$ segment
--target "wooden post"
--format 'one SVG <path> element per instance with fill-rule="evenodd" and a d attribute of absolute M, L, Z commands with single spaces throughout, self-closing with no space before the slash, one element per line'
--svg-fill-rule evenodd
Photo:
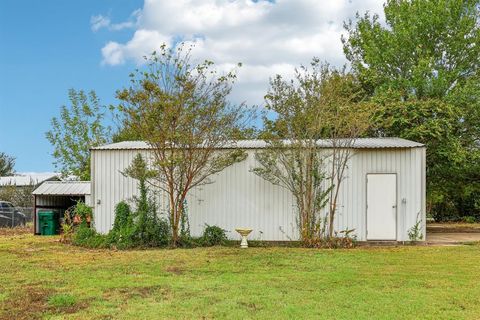
<path fill-rule="evenodd" d="M 37 214 L 36 210 L 37 212 L 36 203 L 36 195 L 34 195 L 34 202 L 33 219 L 33 233 L 34 235 L 38 234 L 36 232 L 36 228 Z"/>

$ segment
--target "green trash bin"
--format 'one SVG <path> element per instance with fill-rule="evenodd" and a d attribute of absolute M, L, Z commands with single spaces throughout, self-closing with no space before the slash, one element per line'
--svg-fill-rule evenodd
<path fill-rule="evenodd" d="M 38 214 L 39 222 L 40 234 L 43 235 L 53 235 L 57 234 L 58 224 L 58 219 L 56 219 L 56 216 L 54 211 L 40 211 Z"/>

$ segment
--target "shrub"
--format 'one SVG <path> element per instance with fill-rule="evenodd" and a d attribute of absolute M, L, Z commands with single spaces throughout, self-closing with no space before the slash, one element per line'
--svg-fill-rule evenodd
<path fill-rule="evenodd" d="M 82 201 L 78 201 L 76 205 L 74 207 L 74 215 L 80 219 L 80 223 L 83 224 L 88 224 L 91 222 L 93 214 L 92 213 L 92 208 L 88 206 Z"/>
<path fill-rule="evenodd" d="M 339 232 L 335 231 L 334 236 L 330 237 L 317 237 L 311 241 L 308 242 L 304 241 L 302 243 L 304 247 L 317 248 L 327 248 L 331 249 L 340 248 L 354 248 L 357 244 L 356 236 L 352 235 L 355 229 L 346 229 Z"/>
<path fill-rule="evenodd" d="M 92 220 L 92 208 L 88 207 L 84 202 L 79 201 L 70 211 L 70 209 L 65 212 L 65 220 L 62 228 L 65 234 L 63 238 L 66 241 L 71 241 L 75 245 L 92 248 L 102 248 L 107 246 L 107 237 L 98 233 L 92 228 L 90 228 L 90 223 Z M 71 220 L 71 211 L 73 211 L 73 215 L 79 220 L 79 224 L 75 226 L 75 219 Z"/>
<path fill-rule="evenodd" d="M 157 205 L 154 199 L 147 197 L 148 190 L 145 186 L 140 188 L 140 197 L 135 199 L 137 209 L 134 215 L 135 237 L 137 245 L 147 247 L 167 246 L 171 238 L 170 235 L 170 227 L 166 219 L 158 217 L 157 209 Z"/>
<path fill-rule="evenodd" d="M 71 243 L 74 232 L 74 229 L 72 217 L 72 212 L 74 208 L 75 207 L 70 207 L 65 211 L 64 215 L 64 219 L 61 225 L 61 229 L 62 231 L 60 241 L 66 243 Z"/>
<path fill-rule="evenodd" d="M 72 238 L 72 243 L 76 245 L 85 247 L 94 248 L 101 248 L 106 247 L 107 243 L 107 237 L 98 233 L 93 229 L 89 227 L 85 224 L 81 224 L 81 225 L 77 227 L 75 232 Z"/>
<path fill-rule="evenodd" d="M 146 225 L 144 229 L 142 234 L 139 234 L 139 241 L 141 245 L 149 247 L 161 247 L 168 246 L 170 242 L 171 238 L 170 226 L 167 220 L 163 218 L 159 218 L 155 212 L 148 215 L 146 221 Z"/>
<path fill-rule="evenodd" d="M 421 223 L 420 216 L 420 212 L 417 213 L 417 218 L 416 222 L 408 231 L 408 236 L 411 242 L 422 240 L 423 238 L 422 228 Z"/>
<path fill-rule="evenodd" d="M 471 224 L 469 223 L 474 223 L 476 222 L 476 218 L 473 216 L 467 216 L 463 217 L 463 222 L 467 223 Z"/>
<path fill-rule="evenodd" d="M 115 210 L 115 217 L 114 224 L 112 230 L 121 230 L 121 229 L 132 225 L 133 223 L 132 215 L 130 207 L 125 201 L 121 201 L 116 205 Z"/>
<path fill-rule="evenodd" d="M 116 205 L 115 210 L 115 218 L 114 223 L 112 229 L 107 236 L 106 242 L 108 246 L 112 246 L 120 249 L 124 249 L 131 248 L 136 246 L 135 238 L 135 234 L 136 230 L 133 221 L 133 215 L 131 211 L 130 207 L 125 201 L 121 201 Z"/>
<path fill-rule="evenodd" d="M 201 240 L 202 245 L 206 246 L 210 246 L 221 245 L 223 244 L 227 241 L 226 230 L 214 225 L 213 226 L 207 225 L 206 224 Z"/>
<path fill-rule="evenodd" d="M 62 233 L 60 241 L 69 243 L 72 239 L 75 229 L 75 225 L 80 225 L 89 226 L 92 220 L 93 213 L 92 208 L 88 206 L 82 201 L 78 201 L 74 206 L 70 207 L 64 212 L 62 225 L 61 226 Z"/>
<path fill-rule="evenodd" d="M 114 225 L 107 237 L 107 241 L 108 245 L 119 249 L 127 249 L 137 247 L 159 247 L 168 246 L 170 239 L 170 227 L 167 221 L 157 216 L 157 206 L 153 198 L 147 198 L 147 188 L 140 188 L 140 197 L 135 198 L 137 210 L 132 212 L 129 205 L 123 201 L 117 204 L 115 208 L 115 218 Z"/>
<path fill-rule="evenodd" d="M 344 249 L 353 248 L 356 246 L 356 239 L 353 237 L 341 237 L 335 236 L 325 240 L 325 241 L 321 243 L 321 247 L 324 248 L 329 248 L 333 249 L 344 248 Z"/>
<path fill-rule="evenodd" d="M 116 230 L 111 230 L 106 237 L 106 246 L 113 247 L 119 249 L 127 249 L 132 248 L 138 246 L 135 238 L 136 232 L 135 225 L 128 226 L 128 225 Z"/>
<path fill-rule="evenodd" d="M 177 246 L 185 248 L 190 248 L 194 247 L 201 246 L 201 238 L 192 238 L 190 231 L 190 225 L 188 215 L 188 204 L 185 199 L 182 209 L 182 213 L 180 221 L 180 227 L 179 238 L 177 244 Z"/>

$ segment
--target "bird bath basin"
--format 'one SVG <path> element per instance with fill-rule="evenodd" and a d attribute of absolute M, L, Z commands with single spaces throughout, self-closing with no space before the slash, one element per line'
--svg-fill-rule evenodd
<path fill-rule="evenodd" d="M 248 246 L 247 237 L 252 231 L 252 229 L 246 228 L 237 228 L 235 229 L 242 237 L 242 238 L 240 246 L 242 248 L 247 248 Z"/>

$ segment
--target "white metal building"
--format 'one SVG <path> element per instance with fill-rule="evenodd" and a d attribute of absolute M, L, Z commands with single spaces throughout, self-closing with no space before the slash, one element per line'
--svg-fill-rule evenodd
<path fill-rule="evenodd" d="M 353 148 L 353 155 L 349 161 L 346 176 L 342 186 L 336 220 L 336 230 L 353 229 L 358 240 L 387 240 L 408 241 L 408 230 L 420 219 L 425 236 L 425 146 L 419 143 L 398 138 L 366 138 L 357 140 Z M 246 140 L 233 143 L 227 148 L 242 148 L 249 156 L 242 162 L 232 165 L 213 177 L 214 183 L 198 187 L 189 193 L 187 203 L 189 221 L 192 235 L 200 236 L 206 224 L 219 226 L 228 231 L 227 235 L 234 239 L 239 238 L 234 229 L 240 227 L 248 227 L 253 229 L 250 239 L 281 241 L 288 240 L 298 240 L 297 215 L 294 200 L 289 191 L 264 180 L 250 171 L 256 166 L 255 153 L 266 147 L 266 142 L 259 140 Z M 98 232 L 107 233 L 112 227 L 114 220 L 114 207 L 119 201 L 132 199 L 137 193 L 137 184 L 135 180 L 124 176 L 121 172 L 127 167 L 138 153 L 149 159 L 149 147 L 145 142 L 132 141 L 116 143 L 98 147 L 91 150 L 92 183 L 91 188 L 92 205 L 94 209 L 94 223 Z M 168 203 L 165 195 L 159 195 L 160 206 L 165 210 Z M 320 144 L 328 152 L 329 143 Z"/>

